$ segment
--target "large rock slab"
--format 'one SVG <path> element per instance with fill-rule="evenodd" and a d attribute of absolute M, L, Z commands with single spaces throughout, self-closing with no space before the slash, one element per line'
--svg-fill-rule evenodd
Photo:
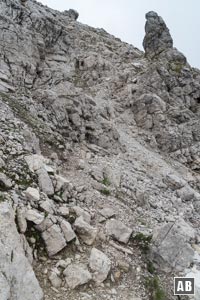
<path fill-rule="evenodd" d="M 106 279 L 111 268 L 111 262 L 109 258 L 102 252 L 99 250 L 95 248 L 94 247 L 91 251 L 91 254 L 89 260 L 89 266 L 90 268 L 93 272 L 92 277 L 93 275 L 93 280 L 98 283 L 102 283 Z"/>
<path fill-rule="evenodd" d="M 4 202 L 5 203 L 0 203 L 0 300 L 41 300 L 43 297 L 43 293 L 41 289 L 30 264 L 28 260 L 25 255 L 22 245 L 20 241 L 20 235 L 18 234 L 14 220 L 14 213 L 10 205 Z"/>
<path fill-rule="evenodd" d="M 188 268 L 193 261 L 195 253 L 191 245 L 195 240 L 195 230 L 188 224 L 181 218 L 175 222 L 170 222 L 163 226 L 155 233 L 154 232 L 153 241 L 152 252 L 154 261 L 159 265 L 161 265 L 163 270 L 166 269 L 167 271 L 173 269 L 180 271 L 182 271 L 186 268 Z"/>

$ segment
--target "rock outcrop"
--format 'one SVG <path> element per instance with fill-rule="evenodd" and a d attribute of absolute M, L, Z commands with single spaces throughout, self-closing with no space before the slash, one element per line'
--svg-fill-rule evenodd
<path fill-rule="evenodd" d="M 10 205 L 6 203 L 0 203 L 0 300 L 19 300 L 43 300 L 43 294 L 32 268 L 28 260 L 25 255 L 20 236 L 17 231 L 16 226 L 14 219 L 14 213 Z"/>
<path fill-rule="evenodd" d="M 200 256 L 200 158 L 200 107 L 200 71 L 191 67 L 183 54 L 173 47 L 173 42 L 166 24 L 155 12 L 147 12 L 144 45 L 145 53 L 100 29 L 95 29 L 77 22 L 78 13 L 72 9 L 64 12 L 55 11 L 35 1 L 1 0 L 0 5 L 0 215 L 0 298 L 4 300 L 41 300 L 44 293 L 45 299 L 102 299 L 103 294 L 108 299 L 146 300 L 158 294 L 169 300 L 173 299 L 172 284 L 172 275 L 183 276 L 196 275 L 196 289 L 199 290 Z"/>
<path fill-rule="evenodd" d="M 164 50 L 169 49 L 173 47 L 173 41 L 168 28 L 167 27 L 164 21 L 156 12 L 152 11 L 146 14 L 146 18 L 145 31 L 146 34 L 144 38 L 143 45 L 145 50 L 145 54 L 149 57 L 152 58 L 164 51 Z"/>

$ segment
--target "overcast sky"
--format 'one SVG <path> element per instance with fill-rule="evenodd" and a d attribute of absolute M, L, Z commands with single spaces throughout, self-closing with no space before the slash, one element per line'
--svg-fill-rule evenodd
<path fill-rule="evenodd" d="M 161 15 L 169 28 L 174 41 L 174 46 L 184 53 L 192 66 L 200 68 L 200 0 L 38 0 L 52 8 L 63 11 L 72 8 L 79 12 L 79 21 L 86 24 L 96 27 L 103 28 L 110 33 L 135 46 L 142 49 L 142 42 L 144 35 L 145 13 L 151 10 L 155 11 Z"/>

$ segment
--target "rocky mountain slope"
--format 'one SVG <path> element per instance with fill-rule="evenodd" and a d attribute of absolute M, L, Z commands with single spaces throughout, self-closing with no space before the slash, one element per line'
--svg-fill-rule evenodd
<path fill-rule="evenodd" d="M 144 45 L 145 53 L 132 46 L 123 42 L 101 29 L 95 29 L 78 22 L 78 13 L 73 10 L 59 12 L 48 8 L 35 1 L 1 0 L 0 5 L 0 294 L 0 300 L 111 299 L 144 300 L 184 299 L 188 298 L 173 296 L 173 275 L 196 277 L 196 291 L 195 300 L 200 299 L 200 157 L 200 71 L 190 66 L 183 54 L 173 47 L 173 40 L 163 19 L 154 12 L 146 13 Z"/>

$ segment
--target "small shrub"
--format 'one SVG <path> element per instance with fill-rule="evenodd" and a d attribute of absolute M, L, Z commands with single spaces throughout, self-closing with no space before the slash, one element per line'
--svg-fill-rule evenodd
<path fill-rule="evenodd" d="M 135 235 L 133 239 L 144 253 L 146 254 L 149 250 L 149 246 L 151 242 L 152 238 L 152 235 L 147 236 L 142 233 L 139 233 Z"/>

